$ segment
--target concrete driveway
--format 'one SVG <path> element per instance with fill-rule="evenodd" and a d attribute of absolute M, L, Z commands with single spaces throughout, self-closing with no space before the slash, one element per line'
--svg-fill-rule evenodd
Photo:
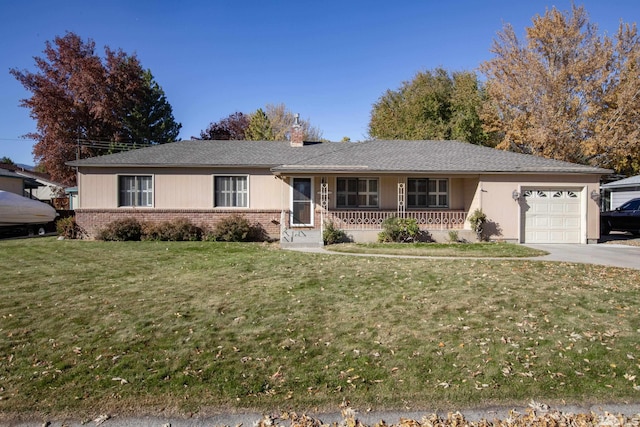
<path fill-rule="evenodd" d="M 606 244 L 526 244 L 527 247 L 543 250 L 550 253 L 549 255 L 535 258 L 536 260 L 549 261 L 555 261 L 593 264 L 626 268 L 640 269 L 640 247 L 620 244 Z"/>

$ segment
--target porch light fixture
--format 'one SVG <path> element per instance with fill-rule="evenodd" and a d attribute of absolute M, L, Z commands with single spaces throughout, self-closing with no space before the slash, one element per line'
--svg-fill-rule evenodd
<path fill-rule="evenodd" d="M 514 201 L 518 201 L 520 198 L 520 194 L 517 190 L 513 190 L 512 195 L 512 197 Z"/>
<path fill-rule="evenodd" d="M 595 190 L 592 190 L 592 192 L 590 194 L 591 199 L 597 202 L 600 198 L 600 193 Z"/>

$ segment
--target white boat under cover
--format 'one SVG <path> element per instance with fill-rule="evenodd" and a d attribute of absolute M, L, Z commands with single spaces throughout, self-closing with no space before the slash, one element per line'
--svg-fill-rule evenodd
<path fill-rule="evenodd" d="M 12 226 L 34 224 L 45 224 L 54 220 L 57 214 L 56 210 L 51 206 L 45 203 L 27 198 L 7 191 L 0 190 L 0 226 Z"/>

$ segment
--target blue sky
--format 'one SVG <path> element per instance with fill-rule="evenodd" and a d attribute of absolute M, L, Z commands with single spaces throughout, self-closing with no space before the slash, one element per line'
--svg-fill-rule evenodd
<path fill-rule="evenodd" d="M 542 15 L 547 8 L 570 9 L 570 0 L 496 0 L 350 1 L 346 0 L 298 1 L 258 0 L 233 1 L 59 0 L 18 1 L 0 0 L 0 157 L 7 156 L 18 163 L 33 164 L 33 141 L 21 139 L 22 135 L 35 130 L 35 123 L 18 101 L 31 95 L 9 74 L 10 67 L 35 71 L 33 57 L 41 55 L 46 41 L 71 30 L 84 39 L 93 39 L 100 55 L 105 45 L 136 55 L 164 89 L 177 121 L 183 124 L 180 138 L 189 139 L 214 122 L 237 111 L 248 113 L 268 104 L 283 103 L 322 131 L 324 138 L 337 141 L 348 135 L 353 141 L 365 139 L 372 105 L 387 89 L 395 89 L 421 71 L 442 67 L 452 71 L 476 69 L 480 63 L 491 58 L 490 47 L 497 33 L 508 22 L 522 35 L 535 15 Z M 601 33 L 614 34 L 621 20 L 633 24 L 640 15 L 640 2 L 636 0 L 586 0 L 575 4 L 584 6 Z"/>

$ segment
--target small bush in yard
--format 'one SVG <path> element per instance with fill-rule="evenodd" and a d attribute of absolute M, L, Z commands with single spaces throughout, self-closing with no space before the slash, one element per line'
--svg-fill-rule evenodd
<path fill-rule="evenodd" d="M 60 219 L 56 223 L 56 230 L 58 235 L 67 239 L 76 239 L 81 237 L 84 233 L 82 229 L 76 222 L 75 217 L 72 216 Z"/>
<path fill-rule="evenodd" d="M 116 220 L 107 225 L 104 229 L 100 230 L 97 236 L 98 240 L 111 241 L 137 241 L 141 240 L 143 227 L 141 223 L 135 218 L 125 218 L 123 219 Z"/>
<path fill-rule="evenodd" d="M 334 244 L 341 243 L 348 241 L 348 237 L 346 233 L 342 230 L 336 227 L 332 221 L 328 221 L 324 223 L 323 236 L 323 241 L 325 245 L 330 245 Z"/>
<path fill-rule="evenodd" d="M 468 220 L 471 226 L 472 231 L 476 233 L 478 241 L 482 241 L 484 237 L 483 234 L 484 226 L 487 221 L 487 217 L 486 216 L 481 209 L 476 209 L 471 216 L 469 216 Z"/>
<path fill-rule="evenodd" d="M 183 218 L 179 218 L 174 220 L 160 223 L 149 223 L 143 224 L 143 232 L 142 239 L 145 240 L 170 241 L 197 241 L 201 239 L 202 235 L 202 229 L 193 224 L 189 219 Z"/>
<path fill-rule="evenodd" d="M 213 230 L 206 236 L 206 240 L 233 242 L 262 241 L 267 240 L 266 232 L 260 224 L 251 225 L 246 218 L 241 215 L 236 214 L 225 218 L 216 224 Z"/>
<path fill-rule="evenodd" d="M 383 230 L 378 235 L 378 242 L 397 242 L 401 243 L 408 242 L 412 242 L 419 236 L 420 232 L 416 219 L 411 218 L 407 218 L 389 217 L 383 221 L 382 226 Z"/>

